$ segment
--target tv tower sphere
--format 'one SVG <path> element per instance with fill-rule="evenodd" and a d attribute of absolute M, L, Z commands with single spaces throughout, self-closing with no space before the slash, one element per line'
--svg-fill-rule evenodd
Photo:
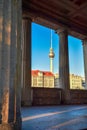
<path fill-rule="evenodd" d="M 54 58 L 55 55 L 53 51 L 53 48 L 50 48 L 49 57 L 50 58 Z"/>

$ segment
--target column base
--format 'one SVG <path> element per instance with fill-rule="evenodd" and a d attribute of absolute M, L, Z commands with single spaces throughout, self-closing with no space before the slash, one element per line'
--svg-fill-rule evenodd
<path fill-rule="evenodd" d="M 21 130 L 21 127 L 20 123 L 10 123 L 6 124 L 0 124 L 0 130 Z"/>
<path fill-rule="evenodd" d="M 15 130 L 22 130 L 22 122 L 20 118 L 15 124 Z"/>
<path fill-rule="evenodd" d="M 14 123 L 10 123 L 6 124 L 0 124 L 0 130 L 16 130 L 15 125 Z"/>
<path fill-rule="evenodd" d="M 32 105 L 32 90 L 28 88 L 23 88 L 22 90 L 21 103 L 22 106 L 27 107 Z"/>
<path fill-rule="evenodd" d="M 21 101 L 21 105 L 24 107 L 28 107 L 32 105 L 31 101 Z"/>
<path fill-rule="evenodd" d="M 68 90 L 62 90 L 61 100 L 61 104 L 71 104 L 70 93 L 70 91 Z"/>

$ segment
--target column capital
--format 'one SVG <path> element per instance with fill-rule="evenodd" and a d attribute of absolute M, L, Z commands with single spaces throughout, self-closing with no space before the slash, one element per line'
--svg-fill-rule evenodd
<path fill-rule="evenodd" d="M 83 39 L 82 40 L 82 45 L 84 45 L 82 46 L 87 45 L 87 38 Z"/>
<path fill-rule="evenodd" d="M 56 30 L 57 35 L 58 34 L 62 34 L 63 33 L 68 34 L 68 29 L 66 28 L 60 28 Z"/>
<path fill-rule="evenodd" d="M 31 22 L 32 22 L 32 19 L 28 17 L 24 16 L 22 18 L 23 20 L 27 20 Z"/>

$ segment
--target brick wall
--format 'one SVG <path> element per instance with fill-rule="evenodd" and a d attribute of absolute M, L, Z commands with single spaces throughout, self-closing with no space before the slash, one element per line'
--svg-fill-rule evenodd
<path fill-rule="evenodd" d="M 87 104 L 87 90 L 70 90 L 71 100 L 71 104 Z"/>
<path fill-rule="evenodd" d="M 32 105 L 35 105 L 33 106 L 38 105 L 56 105 L 61 104 L 61 94 L 62 90 L 57 88 L 41 88 L 35 87 L 37 88 L 32 88 L 32 96 L 31 97 L 32 101 Z M 70 90 L 70 104 L 87 104 L 87 90 Z M 23 101 L 22 100 L 22 105 L 24 105 Z M 25 96 L 27 96 L 26 94 Z"/>
<path fill-rule="evenodd" d="M 32 88 L 33 90 L 33 100 L 32 105 L 56 105 L 60 104 L 61 100 L 61 89 L 53 88 Z"/>

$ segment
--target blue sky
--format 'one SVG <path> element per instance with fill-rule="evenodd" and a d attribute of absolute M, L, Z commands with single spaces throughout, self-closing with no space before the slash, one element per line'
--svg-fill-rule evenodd
<path fill-rule="evenodd" d="M 49 66 L 50 62 L 49 58 L 48 54 L 49 56 L 50 42 L 50 33 L 51 33 L 50 29 L 40 25 L 33 23 L 32 24 L 32 69 L 36 70 L 36 69 L 48 71 L 50 70 L 50 64 Z M 83 54 L 83 49 L 81 40 L 70 36 L 68 36 L 68 41 L 69 45 L 68 43 L 69 51 L 69 63 L 70 73 L 73 73 L 79 75 L 84 76 L 84 71 Z M 52 34 L 52 39 L 53 47 L 55 55 L 54 62 L 54 73 L 58 73 L 59 71 L 59 37 L 55 32 L 53 29 Z"/>

